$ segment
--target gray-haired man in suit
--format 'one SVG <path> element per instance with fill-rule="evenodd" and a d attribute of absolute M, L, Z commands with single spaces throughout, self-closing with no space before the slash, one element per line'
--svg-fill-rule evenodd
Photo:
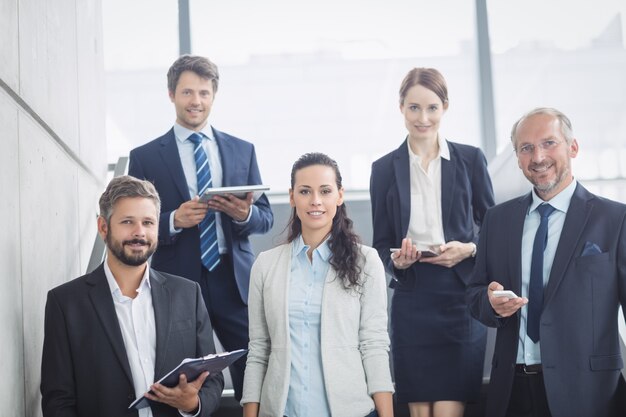
<path fill-rule="evenodd" d="M 593 195 L 576 181 L 572 175 L 571 160 L 577 156 L 579 149 L 569 120 L 560 110 L 540 108 L 527 113 L 514 125 L 511 137 L 520 168 L 534 187 L 532 192 L 494 207 L 487 211 L 481 231 L 474 274 L 467 291 L 472 315 L 487 325 L 498 328 L 485 416 L 547 416 L 562 417 L 623 416 L 618 409 L 618 401 L 624 401 L 622 369 L 618 327 L 618 309 L 626 307 L 626 205 Z M 496 290 L 511 290 L 520 297 L 497 297 Z"/>

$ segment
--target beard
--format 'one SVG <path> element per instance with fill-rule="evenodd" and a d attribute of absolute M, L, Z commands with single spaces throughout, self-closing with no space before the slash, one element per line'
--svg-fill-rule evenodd
<path fill-rule="evenodd" d="M 112 240 L 110 232 L 106 237 L 106 241 L 107 247 L 111 252 L 119 261 L 128 266 L 139 266 L 147 262 L 147 261 L 156 250 L 157 244 L 147 240 L 139 239 L 126 240 L 121 242 Z M 147 246 L 147 250 L 144 252 L 131 251 L 131 253 L 126 253 L 125 246 L 131 244 L 139 244 Z"/>
<path fill-rule="evenodd" d="M 557 190 L 560 186 L 567 178 L 571 176 L 569 167 L 565 167 L 562 171 L 557 173 L 557 176 L 553 180 L 541 183 L 533 178 L 532 177 L 528 177 L 529 180 L 533 185 L 538 196 L 550 195 L 553 191 Z"/>

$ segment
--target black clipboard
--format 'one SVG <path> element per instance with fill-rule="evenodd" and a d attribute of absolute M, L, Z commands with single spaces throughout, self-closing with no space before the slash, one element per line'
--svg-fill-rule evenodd
<path fill-rule="evenodd" d="M 247 353 L 247 349 L 240 349 L 235 351 L 212 354 L 198 358 L 186 358 L 177 366 L 156 382 L 168 387 L 175 387 L 178 383 L 180 374 L 185 374 L 188 381 L 194 381 L 202 372 L 207 371 L 211 374 L 219 372 L 243 356 Z M 146 407 L 150 405 L 150 400 L 144 396 L 142 396 L 131 403 L 128 409 L 138 410 Z"/>

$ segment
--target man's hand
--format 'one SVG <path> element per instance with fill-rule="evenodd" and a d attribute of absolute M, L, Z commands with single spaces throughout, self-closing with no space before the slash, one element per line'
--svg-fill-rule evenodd
<path fill-rule="evenodd" d="M 457 241 L 451 241 L 439 246 L 440 255 L 432 257 L 424 257 L 420 258 L 420 262 L 425 263 L 429 263 L 451 268 L 453 267 L 463 260 L 471 256 L 473 249 L 473 245 L 469 243 L 464 243 Z"/>
<path fill-rule="evenodd" d="M 497 314 L 502 317 L 508 317 L 516 313 L 520 308 L 528 303 L 528 299 L 525 297 L 512 298 L 504 297 L 496 297 L 493 295 L 493 291 L 500 290 L 504 290 L 503 286 L 497 282 L 493 281 L 488 285 L 488 295 L 489 301 L 492 307 Z"/>
<path fill-rule="evenodd" d="M 199 197 L 195 196 L 192 200 L 187 201 L 181 204 L 174 214 L 174 226 L 179 229 L 182 228 L 190 228 L 199 224 L 204 218 L 208 210 L 208 207 L 206 203 L 199 202 Z"/>
<path fill-rule="evenodd" d="M 171 406 L 186 413 L 193 414 L 198 409 L 199 403 L 198 393 L 204 382 L 210 373 L 206 370 L 195 381 L 189 382 L 184 374 L 179 375 L 179 384 L 173 388 L 169 388 L 157 383 L 153 384 L 150 388 L 151 393 L 149 392 L 145 394 L 148 399 L 166 404 Z"/>
<path fill-rule="evenodd" d="M 238 198 L 231 194 L 217 195 L 213 196 L 208 202 L 208 208 L 217 211 L 222 212 L 226 214 L 236 221 L 245 221 L 248 217 L 253 201 L 253 193 L 249 192 L 244 199 Z"/>

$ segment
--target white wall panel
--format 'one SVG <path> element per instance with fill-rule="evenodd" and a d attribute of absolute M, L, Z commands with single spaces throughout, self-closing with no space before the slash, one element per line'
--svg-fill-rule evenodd
<path fill-rule="evenodd" d="M 20 94 L 23 100 L 44 120 L 69 148 L 78 154 L 79 148 L 78 128 L 77 69 L 76 39 L 76 5 L 74 0 L 37 1 L 33 0 L 20 1 L 19 16 L 19 24 Z"/>
<path fill-rule="evenodd" d="M 2 150 L 0 154 L 0 185 L 3 201 L 0 205 L 0 219 L 3 219 L 2 233 L 0 233 L 0 300 L 0 359 L 0 371 L 4 377 L 0 379 L 0 416 L 24 416 L 23 398 L 24 394 L 24 386 L 22 382 L 24 377 L 22 310 L 22 290 L 20 256 L 20 216 L 19 195 L 18 136 L 18 112 L 13 105 L 10 97 L 0 90 L 0 138 L 2 138 Z"/>
<path fill-rule="evenodd" d="M 18 13 L 17 0 L 0 0 L 0 38 L 2 42 L 0 49 L 0 61 L 3 65 L 0 65 L 0 79 L 6 83 L 12 90 L 17 91 L 19 87 L 18 82 Z"/>
<path fill-rule="evenodd" d="M 19 121 L 20 136 L 19 151 L 21 224 L 22 248 L 22 284 L 25 302 L 28 301 L 28 308 L 24 308 L 24 359 L 27 366 L 25 370 L 25 381 L 26 415 L 33 416 L 40 412 L 40 398 L 39 393 L 41 350 L 43 339 L 44 309 L 48 290 L 80 275 L 79 212 L 78 175 L 79 169 L 61 148 L 28 116 L 21 114 Z"/>

